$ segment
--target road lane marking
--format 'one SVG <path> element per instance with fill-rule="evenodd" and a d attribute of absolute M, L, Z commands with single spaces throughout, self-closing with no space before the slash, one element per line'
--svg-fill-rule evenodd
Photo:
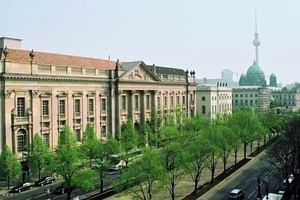
<path fill-rule="evenodd" d="M 248 197 L 249 200 L 253 194 L 254 194 L 256 190 L 254 190 Z"/>

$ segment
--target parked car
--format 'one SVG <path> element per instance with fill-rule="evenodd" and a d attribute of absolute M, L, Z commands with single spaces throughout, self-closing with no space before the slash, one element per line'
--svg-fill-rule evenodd
<path fill-rule="evenodd" d="M 11 189 L 11 192 L 20 192 L 26 190 L 30 190 L 32 186 L 32 183 L 28 182 L 23 182 L 25 183 L 21 183 L 17 185 Z"/>
<path fill-rule="evenodd" d="M 55 180 L 55 178 L 51 176 L 45 176 L 47 177 L 43 177 L 37 181 L 36 181 L 34 185 L 37 186 L 41 186 L 49 184 L 52 184 Z"/>
<path fill-rule="evenodd" d="M 67 192 L 68 190 L 68 189 L 65 185 L 65 183 L 63 183 L 57 187 L 54 191 L 54 193 L 58 194 L 62 194 Z M 74 190 L 76 189 L 75 186 L 73 186 L 70 188 L 72 192 Z"/>
<path fill-rule="evenodd" d="M 245 194 L 244 191 L 243 191 L 239 189 L 234 189 L 229 193 L 228 198 L 229 199 L 240 200 L 244 198 Z"/>

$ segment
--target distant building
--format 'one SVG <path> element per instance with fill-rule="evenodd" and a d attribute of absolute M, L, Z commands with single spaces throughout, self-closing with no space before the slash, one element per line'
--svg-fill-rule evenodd
<path fill-rule="evenodd" d="M 224 69 L 222 72 L 222 79 L 227 81 L 223 81 L 229 83 L 234 82 L 233 79 L 233 72 L 229 69 Z"/>
<path fill-rule="evenodd" d="M 272 96 L 275 103 L 276 101 L 279 105 L 277 106 L 292 108 L 300 108 L 300 87 L 294 87 L 291 89 L 287 89 L 285 86 L 283 89 L 279 90 L 280 89 L 274 90 L 272 92 Z"/>
<path fill-rule="evenodd" d="M 198 84 L 196 90 L 196 103 L 197 113 L 206 118 L 214 118 L 217 113 L 231 113 L 232 109 L 232 88 L 228 87 L 226 83 L 218 83 L 216 84 Z"/>

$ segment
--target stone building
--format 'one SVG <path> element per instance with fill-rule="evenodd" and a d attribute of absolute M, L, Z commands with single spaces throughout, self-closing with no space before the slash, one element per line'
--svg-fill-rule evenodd
<path fill-rule="evenodd" d="M 182 108 L 188 116 L 194 115 L 196 95 L 195 73 L 182 70 L 152 65 L 146 65 L 143 61 L 127 62 L 114 61 L 76 56 L 24 50 L 21 47 L 21 40 L 10 38 L 0 38 L 1 82 L 0 88 L 1 92 L 0 105 L 1 120 L 0 131 L 0 152 L 4 145 L 8 145 L 19 158 L 24 155 L 35 133 L 39 133 L 47 145 L 52 149 L 56 147 L 59 134 L 66 123 L 72 128 L 78 140 L 82 139 L 82 134 L 88 122 L 93 122 L 98 137 L 105 139 L 110 132 L 114 137 L 117 131 L 128 119 L 132 119 L 136 128 L 150 120 L 151 108 L 169 109 L 175 106 Z"/>
<path fill-rule="evenodd" d="M 197 112 L 202 116 L 208 118 L 214 118 L 217 113 L 231 113 L 232 111 L 232 91 L 231 87 L 227 87 L 227 83 L 219 83 L 215 84 L 201 84 L 197 85 L 196 93 L 197 99 L 197 106 L 196 104 Z"/>

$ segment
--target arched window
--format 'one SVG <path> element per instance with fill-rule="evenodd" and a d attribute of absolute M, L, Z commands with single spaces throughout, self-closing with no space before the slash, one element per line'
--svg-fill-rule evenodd
<path fill-rule="evenodd" d="M 253 100 L 251 98 L 250 102 L 250 106 L 253 106 Z"/>
<path fill-rule="evenodd" d="M 212 104 L 212 114 L 214 114 L 214 106 Z"/>
<path fill-rule="evenodd" d="M 238 106 L 238 100 L 236 98 L 235 103 L 235 105 Z"/>
<path fill-rule="evenodd" d="M 17 150 L 18 152 L 22 152 L 27 150 L 26 143 L 27 145 L 26 138 L 26 131 L 23 129 L 22 129 L 18 131 L 17 136 Z"/>
<path fill-rule="evenodd" d="M 205 114 L 206 113 L 206 109 L 204 105 L 202 107 L 202 114 Z"/>

